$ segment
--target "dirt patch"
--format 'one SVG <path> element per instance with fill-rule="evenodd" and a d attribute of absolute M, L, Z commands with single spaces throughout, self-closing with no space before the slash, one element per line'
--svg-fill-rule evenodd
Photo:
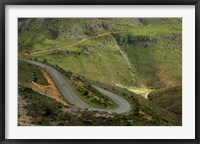
<path fill-rule="evenodd" d="M 44 76 L 48 82 L 48 85 L 42 85 L 32 81 L 30 85 L 33 90 L 43 95 L 45 95 L 51 98 L 64 105 L 68 105 L 67 101 L 62 97 L 58 90 L 53 81 L 45 71 L 41 69 L 42 72 Z"/>
<path fill-rule="evenodd" d="M 160 69 L 156 74 L 156 77 L 160 78 L 159 79 L 156 83 L 155 81 L 155 86 L 158 87 L 162 87 L 174 85 L 176 82 L 168 76 L 168 75 L 164 70 Z"/>
<path fill-rule="evenodd" d="M 142 116 L 145 120 L 150 121 L 152 120 L 152 117 L 149 115 L 142 111 L 141 112 L 140 110 L 139 115 Z"/>

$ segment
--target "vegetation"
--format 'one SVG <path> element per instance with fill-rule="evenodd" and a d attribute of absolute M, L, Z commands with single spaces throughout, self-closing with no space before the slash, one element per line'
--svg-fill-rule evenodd
<path fill-rule="evenodd" d="M 40 68 L 36 66 L 24 61 L 18 60 L 18 84 L 24 86 L 28 86 L 32 81 L 42 85 L 48 85 L 48 83 L 45 77 L 44 77 Z"/>
<path fill-rule="evenodd" d="M 42 95 L 35 92 L 29 88 L 19 87 L 19 94 L 23 96 L 27 101 L 28 103 L 25 108 L 28 112 L 28 115 L 33 117 L 32 124 L 37 125 L 42 125 L 47 126 L 51 125 L 79 126 L 92 126 L 90 125 L 99 126 L 130 126 L 161 125 L 177 125 L 177 121 L 171 119 L 170 115 L 159 115 L 162 113 L 154 112 L 149 108 L 145 105 L 141 106 L 133 96 L 129 98 L 132 105 L 138 106 L 132 110 L 128 115 L 112 114 L 105 112 L 98 112 L 98 117 L 96 112 L 85 110 L 80 109 L 73 106 L 69 106 L 67 107 L 60 104 L 48 97 Z M 166 111 L 161 108 L 161 112 L 166 112 Z M 153 109 L 155 105 L 151 105 Z M 149 113 L 153 113 L 150 117 Z M 172 117 L 175 118 L 177 117 Z"/>
<path fill-rule="evenodd" d="M 133 83 L 132 79 L 124 62 L 118 51 L 117 52 L 114 44 L 116 44 L 114 42 L 110 42 L 110 44 L 105 47 L 102 43 L 103 39 L 104 38 L 93 41 L 93 40 L 82 43 L 77 49 L 77 47 L 73 48 L 73 47 L 63 51 L 59 51 L 51 53 L 37 55 L 33 55 L 39 60 L 44 60 L 44 56 L 50 64 L 56 65 L 62 68 L 67 71 L 68 70 L 72 71 L 71 72 L 79 74 L 86 77 L 91 80 L 95 80 L 113 85 L 115 83 L 121 83 L 125 85 L 129 85 L 133 84 Z"/>
<path fill-rule="evenodd" d="M 155 103 L 144 98 L 140 95 L 130 91 L 125 88 L 121 88 L 116 86 L 110 86 L 102 83 L 96 82 L 92 82 L 99 86 L 110 91 L 114 91 L 113 92 L 126 98 L 131 104 L 133 109 L 132 110 L 129 114 L 133 113 L 136 115 L 142 115 L 139 113 L 143 112 L 147 115 L 145 116 L 150 116 L 152 117 L 152 121 L 156 124 L 154 125 L 182 125 L 182 118 L 176 113 L 170 111 Z M 176 102 L 177 101 L 173 102 L 176 103 Z"/>
<path fill-rule="evenodd" d="M 73 89 L 79 98 L 90 105 L 91 105 L 97 108 L 104 109 L 114 109 L 118 107 L 113 101 L 106 96 L 97 91 L 96 89 L 92 87 L 91 83 L 83 77 L 80 76 L 76 74 L 74 74 L 68 71 L 66 71 L 62 69 L 57 66 L 52 66 L 54 67 L 61 72 L 66 76 L 66 80 L 70 85 Z"/>
<path fill-rule="evenodd" d="M 65 71 L 57 66 L 50 65 L 52 66 L 61 72 L 66 76 L 65 78 L 66 80 L 71 86 L 76 93 L 80 98 L 81 99 L 87 103 L 97 108 L 106 109 L 112 109 L 117 108 L 117 105 L 111 100 L 106 96 L 102 94 L 92 87 L 90 83 L 79 76 L 71 72 Z M 19 61 L 19 74 L 20 72 L 19 79 L 19 85 L 21 86 L 25 86 L 25 88 L 26 88 L 30 87 L 31 89 L 30 83 L 33 81 L 39 84 L 46 85 L 48 84 L 39 67 L 36 66 L 24 61 L 20 60 Z M 25 75 L 21 75 L 26 72 L 26 74 Z"/>
<path fill-rule="evenodd" d="M 182 116 L 182 86 L 177 86 L 175 87 L 165 88 L 155 91 L 151 92 L 149 95 L 149 100 L 150 100 L 162 107 L 167 109 L 177 114 L 178 115 Z"/>
<path fill-rule="evenodd" d="M 145 42 L 139 41 L 128 44 L 123 44 L 122 49 L 127 55 L 128 56 L 131 63 L 132 67 L 134 73 L 137 78 L 139 85 L 144 85 L 148 87 L 159 88 L 165 87 L 167 86 L 180 84 L 182 81 L 182 58 L 180 45 L 181 45 L 180 37 L 177 36 L 177 37 L 173 39 L 169 38 L 161 38 L 158 40 L 151 41 Z"/>
<path fill-rule="evenodd" d="M 143 94 L 148 93 L 152 91 L 154 91 L 154 89 L 144 88 L 130 87 L 126 88 L 126 89 L 135 93 L 138 94 L 142 95 Z"/>
<path fill-rule="evenodd" d="M 95 80 L 113 85 L 113 84 L 118 83 L 128 86 L 145 86 L 151 88 L 162 88 L 170 85 L 174 86 L 181 83 L 182 71 L 182 57 L 181 53 L 182 49 L 181 45 L 182 43 L 182 26 L 181 19 L 165 18 L 167 19 L 148 19 L 143 19 L 93 19 L 30 19 L 23 22 L 25 20 L 20 21 L 19 32 L 19 52 L 25 52 L 30 53 L 35 51 L 39 51 L 60 48 L 56 51 L 42 53 L 30 56 L 40 60 L 45 58 L 50 63 L 58 66 L 66 70 L 68 70 L 86 77 L 91 80 Z M 116 47 L 118 44 L 128 57 L 131 64 L 131 70 L 134 75 L 130 75 L 128 68 L 124 65 L 124 61 Z M 37 39 L 33 38 L 31 50 L 26 46 L 24 46 L 26 37 L 30 37 L 29 35 L 37 37 L 43 36 L 44 38 L 39 41 Z M 92 39 L 85 40 L 79 44 L 78 42 L 86 38 L 98 35 L 108 32 L 115 32 L 114 34 Z M 52 37 L 51 31 L 55 31 L 57 35 Z M 72 44 L 78 43 L 76 46 Z M 71 47 L 66 47 L 71 45 Z"/>
<path fill-rule="evenodd" d="M 73 89 L 82 100 L 98 108 L 112 109 L 117 107 L 111 100 L 94 89 L 91 85 L 91 83 L 114 92 L 128 100 L 132 106 L 132 111 L 126 114 L 113 114 L 79 109 L 75 106 L 65 107 L 61 105 L 55 104 L 56 102 L 51 99 L 44 97 L 28 88 L 28 84 L 32 81 L 45 85 L 48 84 L 41 71 L 38 67 L 19 60 L 19 78 L 20 94 L 30 102 L 26 108 L 34 118 L 34 124 L 39 125 L 182 125 L 182 95 L 181 91 L 182 77 L 182 19 L 178 18 L 143 18 L 139 19 L 121 18 L 63 18 L 55 19 L 48 18 L 46 19 L 41 18 L 37 19 L 18 19 L 18 30 L 19 38 L 18 42 L 19 48 L 19 57 L 30 59 L 47 63 L 63 73 Z M 145 99 L 141 95 L 150 91 L 149 100 Z M 40 107 L 44 105 L 44 109 Z M 45 115 L 46 111 L 49 115 Z M 43 109 L 40 112 L 39 108 Z"/>

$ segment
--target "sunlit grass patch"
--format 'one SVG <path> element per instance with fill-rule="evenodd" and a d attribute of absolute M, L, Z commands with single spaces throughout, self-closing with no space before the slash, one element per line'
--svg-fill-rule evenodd
<path fill-rule="evenodd" d="M 156 89 L 147 88 L 143 88 L 131 87 L 127 87 L 128 90 L 133 92 L 137 94 L 141 94 L 139 95 L 151 92 L 155 90 Z"/>

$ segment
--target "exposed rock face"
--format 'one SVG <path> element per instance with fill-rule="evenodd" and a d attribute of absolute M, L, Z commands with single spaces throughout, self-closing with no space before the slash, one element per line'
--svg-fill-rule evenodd
<path fill-rule="evenodd" d="M 121 45 L 125 42 L 125 40 L 122 36 L 118 36 L 117 39 L 116 39 L 118 44 Z"/>
<path fill-rule="evenodd" d="M 128 41 L 128 45 L 129 44 L 133 43 L 137 41 L 137 42 L 141 41 L 146 42 L 152 41 L 156 39 L 155 37 L 143 36 L 128 36 L 127 43 Z"/>
<path fill-rule="evenodd" d="M 119 45 L 123 45 L 126 41 L 129 45 L 130 44 L 137 42 L 148 42 L 153 41 L 157 39 L 156 37 L 142 36 L 135 36 L 129 35 L 128 37 L 124 37 L 119 35 L 114 37 L 116 38 L 116 40 Z"/>

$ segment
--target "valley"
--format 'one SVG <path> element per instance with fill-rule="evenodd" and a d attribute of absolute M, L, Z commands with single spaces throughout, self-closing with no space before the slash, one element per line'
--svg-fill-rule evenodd
<path fill-rule="evenodd" d="M 27 115 L 33 118 L 32 125 L 131 125 L 182 125 L 182 39 L 182 21 L 178 18 L 149 18 L 139 19 L 123 18 L 119 19 L 111 18 L 91 18 L 75 19 L 71 18 L 65 19 L 25 19 L 18 19 L 19 49 L 18 55 L 19 83 L 18 83 L 20 99 L 27 99 L 26 106 Z M 39 107 L 45 107 L 40 110 L 33 108 L 33 104 Z M 45 71 L 51 80 L 47 80 L 43 71 Z M 63 116 L 61 118 L 55 118 L 58 113 Z M 79 122 L 74 122 L 70 115 L 74 117 Z M 56 103 L 54 107 L 47 104 Z M 56 91 L 56 97 L 51 95 Z M 48 84 L 53 83 L 54 88 Z M 43 100 L 49 103 L 42 103 Z M 36 114 L 39 119 L 35 119 Z M 86 119 L 85 114 L 89 115 Z M 39 90 L 43 87 L 43 91 Z M 108 122 L 113 120 L 113 123 Z"/>

